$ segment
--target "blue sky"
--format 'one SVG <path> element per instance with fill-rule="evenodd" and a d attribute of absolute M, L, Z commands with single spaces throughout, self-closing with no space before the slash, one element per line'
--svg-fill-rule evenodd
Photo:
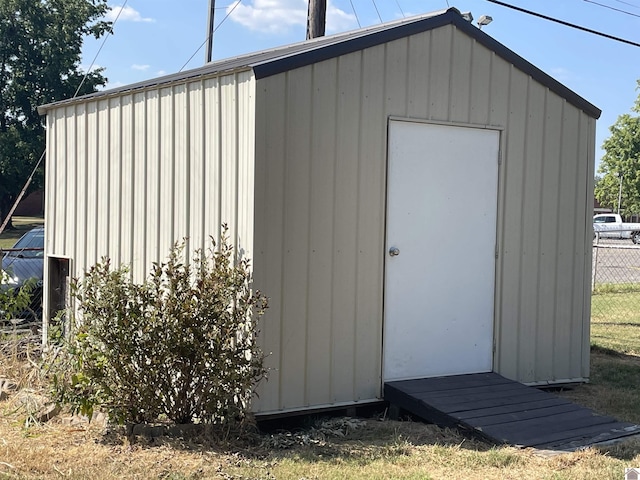
<path fill-rule="evenodd" d="M 485 14 L 494 18 L 484 31 L 603 110 L 597 125 L 596 160 L 602 153 L 600 148 L 617 116 L 629 111 L 637 96 L 636 80 L 640 78 L 640 48 L 621 43 L 544 20 L 483 0 L 328 0 L 327 34 L 344 31 L 408 16 L 452 7 L 471 12 L 476 19 Z M 109 87 L 115 87 L 203 65 L 209 0 L 118 0 L 108 3 L 112 8 L 108 18 L 112 20 L 120 14 L 114 28 L 114 35 L 109 36 L 96 57 L 103 40 L 86 39 L 82 64 L 85 69 L 91 65 L 104 67 Z M 307 0 L 216 0 L 216 30 L 213 49 L 214 59 L 228 58 L 239 54 L 300 41 L 305 37 Z M 640 43 L 640 0 L 506 0 L 507 3 L 635 42 Z M 625 10 L 629 15 L 612 9 Z"/>

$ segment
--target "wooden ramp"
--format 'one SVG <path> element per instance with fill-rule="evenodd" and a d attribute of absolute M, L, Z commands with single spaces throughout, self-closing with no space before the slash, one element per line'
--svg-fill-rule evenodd
<path fill-rule="evenodd" d="M 507 379 L 494 372 L 389 382 L 384 387 L 385 400 L 430 422 L 443 426 L 471 429 L 492 442 L 512 444 L 516 446 L 558 450 L 572 450 L 589 445 L 640 433 L 640 426 L 618 421 L 612 417 L 604 416 L 547 392 Z"/>

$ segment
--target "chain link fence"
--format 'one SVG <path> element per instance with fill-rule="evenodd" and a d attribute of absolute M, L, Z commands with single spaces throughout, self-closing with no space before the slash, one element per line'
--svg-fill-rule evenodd
<path fill-rule="evenodd" d="M 2 267 L 0 273 L 0 332 L 28 332 L 40 328 L 42 319 L 44 249 L 40 247 L 26 247 L 22 248 L 0 249 L 0 257 L 2 261 Z"/>
<path fill-rule="evenodd" d="M 635 245 L 630 238 L 602 238 L 597 234 L 593 246 L 592 279 L 592 321 L 605 320 L 609 322 L 627 322 L 640 314 L 640 245 Z"/>

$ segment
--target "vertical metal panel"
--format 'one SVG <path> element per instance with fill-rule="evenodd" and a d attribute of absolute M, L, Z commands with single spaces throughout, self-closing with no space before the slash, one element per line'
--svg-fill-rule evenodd
<path fill-rule="evenodd" d="M 106 218 L 108 242 L 107 254 L 117 265 L 123 261 L 120 255 L 120 233 L 122 226 L 122 221 L 129 221 L 121 217 L 122 205 L 122 179 L 125 173 L 123 169 L 122 144 L 122 129 L 121 122 L 122 110 L 121 106 L 122 96 L 109 99 L 107 114 L 109 118 L 107 144 L 109 162 L 105 167 L 108 171 L 108 180 L 106 184 L 106 190 L 105 199 L 108 203 L 109 213 Z M 114 222 L 113 218 L 118 218 L 119 222 Z"/>
<path fill-rule="evenodd" d="M 491 124 L 490 119 L 490 110 L 496 106 L 496 100 L 491 94 L 491 78 L 493 65 L 492 62 L 494 54 L 478 44 L 474 42 L 471 46 L 470 59 L 470 69 L 468 77 L 470 97 L 469 98 L 469 114 L 468 119 L 469 123 L 478 125 L 487 124 Z"/>
<path fill-rule="evenodd" d="M 449 120 L 450 103 L 451 98 L 450 94 L 451 76 L 451 63 L 455 60 L 452 55 L 452 37 L 454 33 L 451 28 L 441 28 L 430 31 L 431 39 L 430 44 L 429 67 L 429 77 L 425 79 L 427 82 L 428 96 L 430 103 L 428 114 L 426 118 L 445 121 Z"/>
<path fill-rule="evenodd" d="M 556 307 L 556 321 L 554 331 L 556 337 L 559 341 L 554 345 L 553 354 L 560 374 L 567 372 L 571 365 L 572 360 L 571 337 L 579 332 L 572 332 L 573 321 L 572 316 L 579 312 L 574 312 L 574 299 L 578 291 L 573 284 L 574 276 L 576 250 L 583 243 L 579 239 L 575 226 L 578 222 L 582 225 L 582 220 L 564 215 L 558 230 L 557 260 L 559 269 L 559 279 L 558 284 L 559 300 Z M 580 122 L 580 114 L 573 109 L 566 107 L 563 112 L 561 123 L 563 134 L 561 150 L 563 157 L 560 169 L 560 182 L 562 186 L 559 202 L 562 209 L 572 211 L 576 206 L 578 196 L 576 176 L 579 170 L 579 166 L 576 161 L 580 131 L 574 126 Z"/>
<path fill-rule="evenodd" d="M 239 168 L 237 192 L 237 205 L 238 213 L 237 224 L 238 234 L 237 245 L 241 245 L 250 250 L 250 252 L 241 251 L 242 256 L 253 251 L 254 227 L 254 220 L 255 214 L 254 210 L 255 168 L 254 156 L 255 140 L 255 87 L 252 72 L 239 72 L 235 78 L 238 86 L 237 93 L 238 125 L 237 139 L 238 149 L 238 162 Z"/>
<path fill-rule="evenodd" d="M 359 143 L 361 92 L 361 52 L 338 58 L 337 85 L 339 97 L 336 115 L 336 153 L 334 203 L 334 231 L 333 240 L 335 248 L 333 252 L 334 274 L 333 282 L 332 343 L 331 357 L 332 363 L 332 390 L 334 402 L 353 401 L 358 383 L 355 377 L 355 367 L 358 362 L 356 350 L 356 327 L 357 311 L 356 307 L 357 269 L 360 258 L 357 241 L 358 236 L 359 188 L 359 169 L 360 147 Z M 404 43 L 403 55 L 396 56 L 401 62 L 406 63 L 406 39 Z M 406 95 L 406 89 L 402 87 L 400 95 Z"/>
<path fill-rule="evenodd" d="M 173 117 L 172 173 L 171 192 L 165 192 L 166 197 L 172 200 L 173 204 L 170 208 L 173 212 L 172 236 L 169 240 L 171 243 L 185 239 L 189 234 L 189 224 L 192 212 L 190 210 L 190 176 L 191 160 L 189 147 L 191 132 L 188 115 L 189 105 L 186 84 L 177 84 L 172 89 L 173 107 L 172 105 Z M 162 251 L 168 251 L 171 244 L 161 246 Z M 186 254 L 190 257 L 190 250 L 187 245 Z"/>
<path fill-rule="evenodd" d="M 221 125 L 223 121 L 219 115 L 210 115 L 205 117 L 205 159 L 220 158 L 221 152 Z M 220 213 L 221 197 L 222 193 L 220 188 L 205 188 L 205 204 L 208 206 L 209 214 L 205 216 L 205 221 L 204 230 L 209 232 L 213 235 L 218 233 L 222 222 Z M 220 78 L 212 78 L 204 80 L 205 95 L 204 102 L 205 111 L 209 111 L 216 112 L 220 110 Z M 221 163 L 206 161 L 205 166 L 205 177 L 207 185 L 220 185 L 220 179 Z"/>
<path fill-rule="evenodd" d="M 542 197 L 540 201 L 540 214 L 538 239 L 540 247 L 538 284 L 540 298 L 546 299 L 538 305 L 537 335 L 539 339 L 535 346 L 536 350 L 536 356 L 535 360 L 537 375 L 542 378 L 560 378 L 554 370 L 554 355 L 550 353 L 560 339 L 556 339 L 554 330 L 556 305 L 560 299 L 558 288 L 558 275 L 555 252 L 558 244 L 558 229 L 561 221 L 566 221 L 560 215 L 558 207 L 562 185 L 560 181 L 560 162 L 554 160 L 561 147 L 562 129 L 558 127 L 558 119 L 562 119 L 563 111 L 563 103 L 547 92 L 545 97 L 544 128 L 544 137 L 542 157 Z"/>
<path fill-rule="evenodd" d="M 256 285 L 270 297 L 269 308 L 265 316 L 261 331 L 261 343 L 267 357 L 264 365 L 269 369 L 269 380 L 259 385 L 259 397 L 256 403 L 256 411 L 276 411 L 282 409 L 287 400 L 283 400 L 283 382 L 287 381 L 280 369 L 282 362 L 283 329 L 282 320 L 284 291 L 283 286 L 284 262 L 284 214 L 287 195 L 284 188 L 285 170 L 285 139 L 287 100 L 286 84 L 280 76 L 273 76 L 260 81 L 256 87 L 256 131 L 255 174 L 256 178 L 255 197 L 255 253 L 254 260 Z M 323 321 L 322 328 L 327 329 L 327 325 Z M 303 322 L 304 318 L 297 321 Z"/>
<path fill-rule="evenodd" d="M 194 249 L 205 245 L 210 234 L 218 238 L 220 229 L 209 218 L 219 221 L 218 202 L 207 202 L 212 197 L 223 198 L 231 222 L 252 222 L 253 193 L 253 89 L 255 85 L 251 73 L 230 74 L 223 82 L 230 86 L 219 102 L 206 102 L 203 85 L 208 82 L 215 91 L 219 80 L 193 80 L 139 92 L 127 93 L 54 110 L 49 114 L 48 199 L 47 206 L 48 254 L 69 256 L 74 259 L 72 276 L 77 276 L 104 256 L 110 257 L 115 264 L 130 263 L 135 281 L 143 281 L 153 261 L 163 261 L 173 243 L 189 236 Z M 239 246 L 247 259 L 252 255 L 252 225 L 235 227 L 244 233 Z M 229 121 L 234 123 L 224 128 L 224 138 L 215 141 L 225 148 L 203 149 L 205 137 L 218 135 L 218 131 L 210 129 Z M 226 177 L 233 171 L 233 179 L 223 188 L 220 175 L 207 176 L 208 172 L 221 170 L 223 163 Z M 240 75 L 244 98 L 238 102 L 236 84 Z M 243 128 L 237 128 L 237 118 L 243 118 Z"/>
<path fill-rule="evenodd" d="M 352 402 L 379 397 L 383 313 L 382 296 L 386 150 L 386 127 L 389 116 L 404 116 L 448 123 L 501 128 L 502 159 L 500 183 L 496 301 L 496 350 L 494 368 L 507 376 L 530 383 L 583 378 L 588 314 L 583 292 L 585 272 L 581 265 L 587 198 L 587 166 L 594 156 L 584 147 L 593 144 L 593 133 L 585 129 L 586 115 L 453 27 L 448 26 L 264 79 L 258 82 L 256 137 L 256 279 L 276 300 L 276 307 L 268 312 L 262 339 L 267 351 L 279 352 L 268 361 L 274 369 L 269 384 L 262 387 L 257 411 L 264 412 Z M 576 216 L 582 228 L 572 225 L 559 231 L 563 218 Z"/>
<path fill-rule="evenodd" d="M 86 225 L 87 219 L 87 198 L 88 194 L 87 175 L 87 163 L 85 160 L 88 155 L 88 142 L 84 138 L 82 141 L 74 142 L 75 147 L 74 168 L 76 172 L 76 189 L 71 191 L 72 196 L 71 200 L 76 204 L 76 214 L 75 223 L 67 226 L 68 229 L 74 229 L 77 224 Z M 75 235 L 74 242 L 73 257 L 84 266 L 87 253 L 87 231 L 84 229 Z M 75 106 L 74 116 L 76 123 L 76 139 L 79 132 L 87 131 L 88 126 L 86 105 L 83 104 Z"/>
<path fill-rule="evenodd" d="M 448 119 L 450 121 L 462 123 L 469 123 L 469 117 L 470 95 L 474 76 L 472 70 L 472 50 L 474 43 L 464 36 L 456 35 L 452 35 L 451 40 L 451 51 L 452 53 L 451 72 L 450 109 L 450 115 Z"/>
<path fill-rule="evenodd" d="M 206 134 L 205 130 L 204 103 L 204 82 L 191 82 L 188 87 L 188 103 L 189 107 L 188 118 L 188 130 L 190 137 L 188 148 L 188 155 L 190 160 L 189 179 L 190 194 L 188 199 L 190 215 L 188 236 L 191 240 L 188 245 L 193 249 L 203 249 L 208 245 L 207 236 L 210 232 L 205 230 L 205 218 L 203 204 L 205 204 L 207 185 L 205 173 L 206 157 L 205 140 Z"/>
<path fill-rule="evenodd" d="M 154 234 L 148 230 L 149 219 L 153 212 L 149 207 L 149 197 L 153 195 L 153 172 L 148 168 L 150 160 L 147 154 L 150 150 L 151 139 L 147 127 L 147 118 L 146 111 L 147 107 L 146 94 L 142 92 L 133 95 L 133 103 L 131 115 L 132 146 L 131 151 L 133 166 L 132 219 L 132 235 L 130 241 L 132 256 L 132 263 L 140 265 L 149 265 L 147 254 L 151 248 L 149 242 Z M 143 281 L 145 273 L 141 268 L 133 272 L 133 280 L 137 282 Z M 139 247 L 144 244 L 146 248 Z"/>
<path fill-rule="evenodd" d="M 286 80 L 287 98 L 286 123 L 285 127 L 289 141 L 285 144 L 284 157 L 285 161 L 284 180 L 284 188 L 287 195 L 284 206 L 283 272 L 282 324 L 280 352 L 281 362 L 280 366 L 282 378 L 286 379 L 287 396 L 282 399 L 284 408 L 306 405 L 305 389 L 307 357 L 306 352 L 307 325 L 308 269 L 307 259 L 309 236 L 309 220 L 308 222 L 310 169 L 308 158 L 311 134 L 310 104 L 311 68 L 292 71 L 288 74 Z M 268 293 L 268 285 L 265 289 Z"/>
<path fill-rule="evenodd" d="M 309 232 L 308 279 L 309 283 L 308 288 L 314 295 L 308 295 L 308 316 L 306 341 L 307 355 L 306 378 L 315 380 L 306 383 L 305 391 L 307 402 L 315 402 L 330 404 L 333 400 L 331 384 L 332 372 L 332 356 L 327 354 L 332 348 L 332 326 L 325 321 L 332 316 L 332 293 L 334 265 L 329 259 L 333 258 L 334 206 L 334 181 L 336 173 L 335 156 L 335 132 L 337 127 L 335 123 L 314 122 L 310 150 Z M 325 68 L 313 68 L 311 108 L 316 118 L 337 118 L 337 76 L 338 60 L 328 61 Z"/>
<path fill-rule="evenodd" d="M 79 265 L 75 274 L 79 275 L 84 267 L 95 263 L 98 259 L 97 251 L 98 247 L 97 243 L 98 219 L 97 213 L 98 185 L 98 102 L 88 102 L 87 107 L 87 129 L 84 135 L 87 143 L 86 170 L 86 190 L 85 195 L 86 209 L 85 224 L 86 236 L 84 263 Z M 47 229 L 56 237 L 59 229 L 63 227 L 56 221 L 53 225 L 48 224 Z M 57 212 L 47 206 L 46 218 L 49 219 L 49 212 L 55 216 Z M 55 164 L 58 158 L 59 150 L 53 151 L 55 160 L 49 163 Z M 60 245 L 60 250 L 54 253 L 62 254 L 64 245 Z M 80 131 L 78 141 L 84 140 Z"/>
<path fill-rule="evenodd" d="M 582 305 L 578 308 L 582 315 L 577 315 L 574 321 L 577 325 L 576 332 L 582 332 L 582 339 L 581 348 L 576 349 L 576 357 L 581 355 L 581 377 L 586 378 L 590 377 L 590 331 L 592 282 L 591 271 L 593 250 L 592 245 L 592 226 L 593 204 L 592 199 L 594 191 L 596 120 L 582 113 L 582 124 L 583 134 L 580 143 L 578 157 L 579 161 L 586 156 L 589 160 L 586 164 L 586 182 L 582 184 L 583 190 L 582 195 L 588 200 L 582 205 L 585 209 L 583 223 L 585 231 L 589 233 L 582 239 L 584 248 L 583 252 L 578 252 L 582 257 L 576 261 L 581 261 L 585 268 L 582 280 L 583 284 L 582 293 Z"/>
<path fill-rule="evenodd" d="M 237 183 L 237 168 L 235 160 L 237 153 L 237 145 L 235 140 L 237 132 L 237 124 L 238 120 L 236 108 L 236 82 L 234 77 L 223 77 L 220 81 L 221 116 L 223 120 L 220 125 L 221 153 L 220 159 L 221 165 L 220 175 L 221 197 L 220 211 L 221 215 L 221 222 L 227 224 L 229 228 L 229 235 L 233 240 L 237 235 L 236 217 Z"/>
<path fill-rule="evenodd" d="M 176 128 L 181 128 L 175 121 L 176 114 L 173 91 L 173 87 L 161 88 L 159 94 L 159 131 L 160 135 L 158 141 L 159 148 L 158 152 L 159 188 L 158 194 L 159 206 L 158 224 L 159 236 L 157 248 L 161 256 L 168 251 L 172 243 L 179 240 L 176 234 L 174 222 L 177 204 L 181 201 L 177 198 L 174 198 L 175 192 L 173 188 L 175 179 L 176 169 L 182 167 L 175 164 L 175 153 L 174 146 L 177 139 Z"/>
<path fill-rule="evenodd" d="M 125 259 L 130 263 L 133 259 L 133 224 L 139 220 L 135 217 L 136 210 L 133 201 L 133 194 L 135 178 L 133 133 L 135 126 L 135 121 L 133 115 L 132 95 L 126 95 L 122 97 L 121 106 L 121 135 L 122 139 L 120 156 L 121 160 L 120 197 L 120 206 L 119 215 L 121 219 L 119 231 L 119 238 L 118 242 L 119 252 L 119 257 Z"/>
<path fill-rule="evenodd" d="M 518 319 L 522 319 L 519 330 L 518 355 L 519 359 L 518 363 L 519 373 L 531 378 L 535 376 L 536 366 L 536 343 L 530 340 L 536 338 L 538 326 L 536 319 L 538 318 L 539 298 L 540 235 L 542 180 L 542 156 L 544 137 L 544 88 L 527 77 L 519 81 L 526 84 L 525 126 L 524 153 L 522 159 L 523 177 L 521 197 L 522 204 L 520 213 L 521 217 L 520 255 L 521 275 Z"/>
<path fill-rule="evenodd" d="M 570 353 L 570 358 L 565 368 L 567 375 L 573 372 L 582 372 L 581 376 L 588 377 L 588 365 L 586 371 L 583 367 L 585 359 L 588 355 L 590 344 L 585 342 L 584 330 L 589 331 L 589 322 L 585 326 L 582 317 L 590 312 L 590 306 L 585 306 L 584 287 L 586 279 L 591 279 L 591 269 L 590 254 L 592 247 L 592 216 L 593 203 L 582 200 L 591 199 L 592 189 L 589 195 L 586 187 L 592 183 L 589 179 L 593 179 L 592 162 L 579 162 L 580 158 L 589 158 L 593 142 L 589 141 L 592 131 L 590 127 L 591 122 L 583 115 L 578 115 L 578 119 L 570 124 L 573 126 L 578 125 L 579 129 L 575 139 L 576 143 L 573 150 L 575 161 L 574 182 L 575 188 L 572 208 L 573 212 L 574 232 L 573 238 L 567 240 L 574 243 L 572 254 L 572 272 L 573 277 L 571 302 L 572 312 L 570 319 L 568 340 Z M 585 218 L 591 220 L 585 223 Z M 567 249 L 571 248 L 568 242 Z M 567 378 L 563 376 L 558 378 Z"/>
<path fill-rule="evenodd" d="M 386 195 L 385 188 L 386 176 L 386 142 L 387 124 L 384 106 L 384 87 L 381 81 L 371 81 L 379 72 L 384 53 L 382 49 L 369 49 L 362 52 L 362 62 L 359 143 L 358 172 L 358 189 L 357 234 L 356 253 L 358 257 L 355 294 L 356 300 L 355 379 L 355 400 L 365 400 L 380 397 L 381 393 L 382 336 L 383 279 L 381 273 L 384 265 L 385 217 Z M 421 95 L 427 102 L 424 88 Z M 409 62 L 410 69 L 414 67 L 415 63 Z M 421 38 L 430 38 L 428 33 Z"/>
<path fill-rule="evenodd" d="M 524 173 L 524 154 L 526 131 L 526 105 L 527 81 L 523 74 L 510 67 L 507 78 L 499 79 L 506 84 L 503 88 L 509 88 L 508 110 L 502 120 L 506 122 L 504 159 L 502 176 L 504 197 L 502 201 L 502 225 L 497 233 L 501 238 L 501 254 L 498 269 L 502 271 L 507 264 L 510 272 L 501 272 L 501 284 L 496 286 L 497 295 L 514 300 L 502 304 L 500 310 L 501 318 L 510 318 L 508 322 L 498 322 L 500 336 L 497 340 L 498 359 L 497 371 L 511 378 L 516 378 L 519 367 L 518 343 L 521 336 L 519 320 L 522 276 L 521 253 L 522 231 L 524 220 L 522 213 Z"/>
<path fill-rule="evenodd" d="M 64 163 L 65 172 L 63 174 L 66 178 L 66 187 L 64 191 L 60 193 L 61 198 L 56 200 L 64 203 L 64 221 L 67 227 L 76 223 L 76 207 L 77 203 L 73 197 L 77 187 L 76 150 L 76 145 L 73 141 L 76 131 L 75 107 L 71 106 L 66 108 L 65 114 L 66 120 L 64 129 L 66 134 L 65 143 L 67 145 Z M 65 240 L 70 251 L 75 254 L 76 242 L 66 231 Z"/>
<path fill-rule="evenodd" d="M 411 36 L 408 40 L 408 56 L 407 61 L 409 66 L 407 82 L 407 116 L 413 118 L 427 118 L 429 110 L 429 89 L 425 89 L 425 78 L 428 78 L 429 72 L 430 44 L 431 34 Z"/>
<path fill-rule="evenodd" d="M 111 184 L 110 167 L 112 162 L 119 161 L 111 157 L 110 140 L 110 103 L 110 99 L 98 101 L 97 124 L 97 141 L 96 158 L 97 170 L 95 180 L 97 188 L 97 196 L 94 210 L 92 214 L 96 220 L 96 258 L 92 261 L 97 262 L 101 257 L 110 255 L 110 248 L 111 226 L 109 221 L 113 210 L 113 199 L 111 193 Z M 117 131 L 112 133 L 117 136 Z"/>
<path fill-rule="evenodd" d="M 385 56 L 382 65 L 385 69 L 381 72 L 382 76 L 374 81 L 384 81 L 384 91 L 385 109 L 388 115 L 393 115 L 402 116 L 406 115 L 408 98 L 407 93 L 408 50 L 409 38 L 404 38 L 389 43 L 384 46 L 385 50 Z"/>

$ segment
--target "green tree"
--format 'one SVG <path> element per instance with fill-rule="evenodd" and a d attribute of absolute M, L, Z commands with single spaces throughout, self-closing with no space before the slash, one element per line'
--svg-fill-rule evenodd
<path fill-rule="evenodd" d="M 98 38 L 109 31 L 111 23 L 101 20 L 108 10 L 107 0 L 0 0 L 0 220 L 3 220 L 44 150 L 45 144 L 44 121 L 37 111 L 37 106 L 73 96 L 80 86 L 79 94 L 91 93 L 107 82 L 100 70 L 92 71 L 82 84 L 84 73 L 80 68 L 81 50 L 84 37 L 89 35 Z M 40 171 L 31 188 L 37 188 L 42 183 Z"/>
<path fill-rule="evenodd" d="M 622 183 L 622 198 L 620 212 L 624 215 L 640 213 L 640 95 L 636 100 L 631 112 L 619 116 L 615 124 L 610 127 L 611 134 L 603 143 L 604 154 L 598 172 L 602 175 L 595 187 L 595 195 L 601 205 L 617 208 L 620 187 Z M 639 80 L 636 90 L 640 89 L 640 82 Z"/>

